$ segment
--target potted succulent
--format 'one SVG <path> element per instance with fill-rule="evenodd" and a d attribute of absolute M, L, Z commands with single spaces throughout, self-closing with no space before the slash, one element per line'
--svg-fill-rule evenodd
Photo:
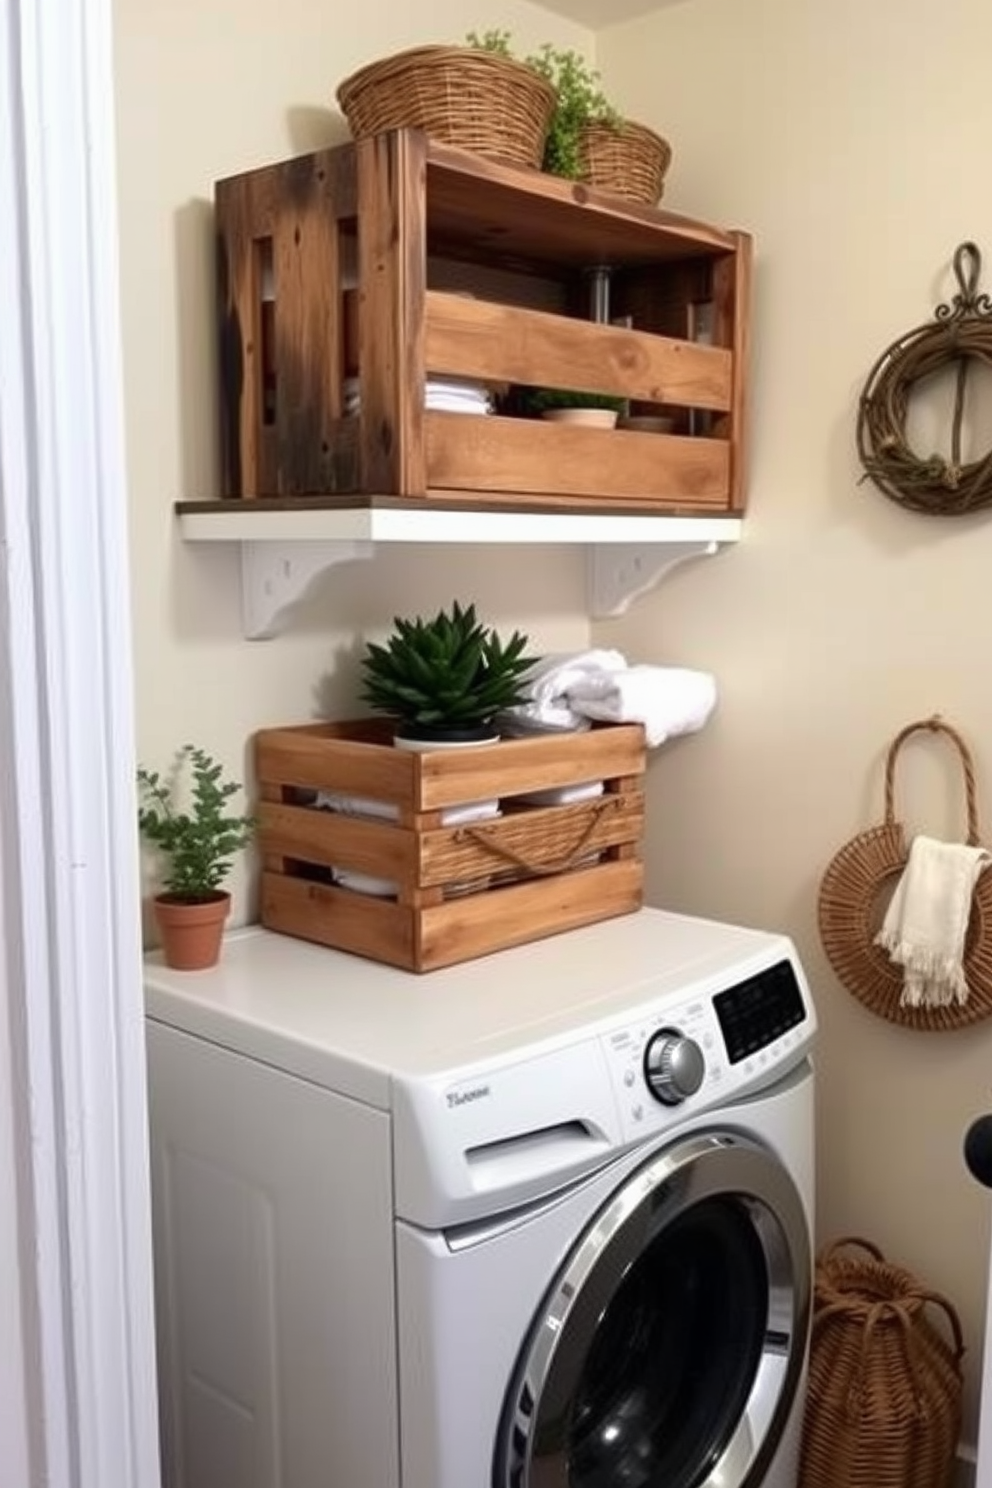
<path fill-rule="evenodd" d="M 217 963 L 223 930 L 230 907 L 230 894 L 221 887 L 230 872 L 233 856 L 247 845 L 254 833 L 254 819 L 228 810 L 230 800 L 241 788 L 240 783 L 224 779 L 221 765 L 200 748 L 187 744 L 179 752 L 169 779 L 140 766 L 137 771 L 139 831 L 143 839 L 160 853 L 162 890 L 153 897 L 153 912 L 161 938 L 165 965 L 182 970 L 204 969 Z"/>
<path fill-rule="evenodd" d="M 473 603 L 463 607 L 455 600 L 450 611 L 440 610 L 433 618 L 394 618 L 394 628 L 384 645 L 368 642 L 363 660 L 363 701 L 395 721 L 394 738 L 399 747 L 487 743 L 499 737 L 493 722 L 497 714 L 525 700 L 524 680 L 537 658 L 525 656 L 528 637 L 515 630 L 505 643 L 495 630 L 479 622 Z"/>

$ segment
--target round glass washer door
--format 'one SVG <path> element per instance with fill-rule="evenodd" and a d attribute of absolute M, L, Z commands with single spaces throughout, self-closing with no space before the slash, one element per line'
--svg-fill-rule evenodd
<path fill-rule="evenodd" d="M 777 1158 L 756 1141 L 735 1133 L 709 1132 L 674 1145 L 631 1174 L 582 1234 L 551 1286 L 518 1361 L 496 1444 L 495 1488 L 733 1488 L 760 1481 L 784 1431 L 802 1376 L 810 1319 L 812 1261 L 807 1216 L 797 1188 Z"/>

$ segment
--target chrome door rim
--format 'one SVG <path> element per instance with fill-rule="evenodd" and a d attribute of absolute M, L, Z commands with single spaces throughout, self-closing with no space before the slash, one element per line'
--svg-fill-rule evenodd
<path fill-rule="evenodd" d="M 551 1381 L 557 1398 L 568 1397 L 579 1377 L 586 1348 L 577 1349 L 577 1364 L 563 1363 L 562 1346 L 580 1300 L 597 1275 L 608 1284 L 625 1263 L 624 1237 L 639 1224 L 655 1238 L 704 1198 L 731 1197 L 745 1208 L 761 1243 L 768 1268 L 769 1294 L 764 1343 L 745 1406 L 720 1456 L 698 1483 L 698 1488 L 740 1488 L 758 1466 L 762 1473 L 781 1438 L 802 1373 L 809 1328 L 812 1257 L 805 1208 L 793 1181 L 777 1157 L 756 1140 L 732 1132 L 710 1132 L 688 1138 L 652 1158 L 629 1176 L 589 1223 L 553 1281 L 521 1352 L 503 1416 L 497 1447 L 496 1488 L 526 1488 L 531 1485 L 535 1438 L 541 1418 L 541 1403 Z M 540 1488 L 569 1488 L 567 1458 L 563 1449 L 555 1462 L 541 1458 Z M 646 1223 L 653 1208 L 660 1210 L 657 1222 Z"/>

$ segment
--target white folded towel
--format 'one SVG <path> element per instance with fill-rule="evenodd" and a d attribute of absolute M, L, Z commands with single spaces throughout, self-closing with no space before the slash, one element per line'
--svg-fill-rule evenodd
<path fill-rule="evenodd" d="M 945 843 L 918 834 L 912 841 L 907 862 L 874 943 L 887 950 L 892 961 L 904 968 L 904 984 L 900 1002 L 902 1006 L 942 1006 L 966 1003 L 968 991 L 963 965 L 964 946 L 976 880 L 991 856 L 984 848 Z"/>
<path fill-rule="evenodd" d="M 333 811 L 343 815 L 373 818 L 381 820 L 394 821 L 399 819 L 399 807 L 394 804 L 373 799 L 323 791 L 317 793 L 313 803 L 315 808 Z M 455 826 L 498 817 L 502 814 L 498 799 L 492 799 L 455 805 L 441 809 L 441 820 L 443 826 Z"/>
<path fill-rule="evenodd" d="M 589 720 L 570 705 L 570 689 L 583 679 L 610 675 L 627 667 L 626 659 L 618 650 L 594 649 L 582 653 L 552 653 L 541 658 L 527 675 L 523 689 L 528 700 L 507 711 L 506 718 L 513 731 L 573 731 L 589 728 Z"/>
<path fill-rule="evenodd" d="M 568 686 L 568 704 L 579 713 L 593 719 L 612 722 L 638 722 L 644 724 L 647 745 L 653 747 L 676 735 L 698 731 L 706 723 L 716 703 L 716 684 L 712 674 L 694 670 L 647 665 L 636 665 L 624 670 L 580 677 Z"/>

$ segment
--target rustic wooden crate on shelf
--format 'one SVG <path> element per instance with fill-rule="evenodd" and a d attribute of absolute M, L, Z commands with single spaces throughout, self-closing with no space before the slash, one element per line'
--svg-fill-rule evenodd
<path fill-rule="evenodd" d="M 261 922 L 271 929 L 421 973 L 634 910 L 642 903 L 645 742 L 640 725 L 601 726 L 581 734 L 501 742 L 468 750 L 415 753 L 395 748 L 382 721 L 361 721 L 265 729 L 255 736 L 255 765 L 260 797 L 258 810 L 263 867 Z M 520 795 L 603 780 L 603 795 L 567 805 L 533 806 L 519 802 Z M 501 816 L 462 825 L 442 825 L 445 808 L 497 798 Z M 377 811 L 393 808 L 394 820 L 319 808 L 314 799 L 322 793 L 375 802 Z M 331 869 L 392 881 L 395 897 L 377 897 L 333 883 Z"/>
<path fill-rule="evenodd" d="M 744 410 L 751 246 L 748 234 L 720 230 L 662 210 L 636 206 L 543 173 L 505 166 L 434 143 L 416 131 L 398 130 L 218 181 L 216 191 L 225 498 L 355 497 L 457 505 L 739 513 L 744 507 Z M 630 399 L 633 412 L 674 415 L 671 433 L 565 428 L 538 420 L 425 410 L 425 385 L 431 376 L 600 392 Z M 590 269 L 611 268 L 611 322 L 595 324 L 587 317 Z M 346 416 L 345 377 L 360 380 L 360 412 Z"/>

